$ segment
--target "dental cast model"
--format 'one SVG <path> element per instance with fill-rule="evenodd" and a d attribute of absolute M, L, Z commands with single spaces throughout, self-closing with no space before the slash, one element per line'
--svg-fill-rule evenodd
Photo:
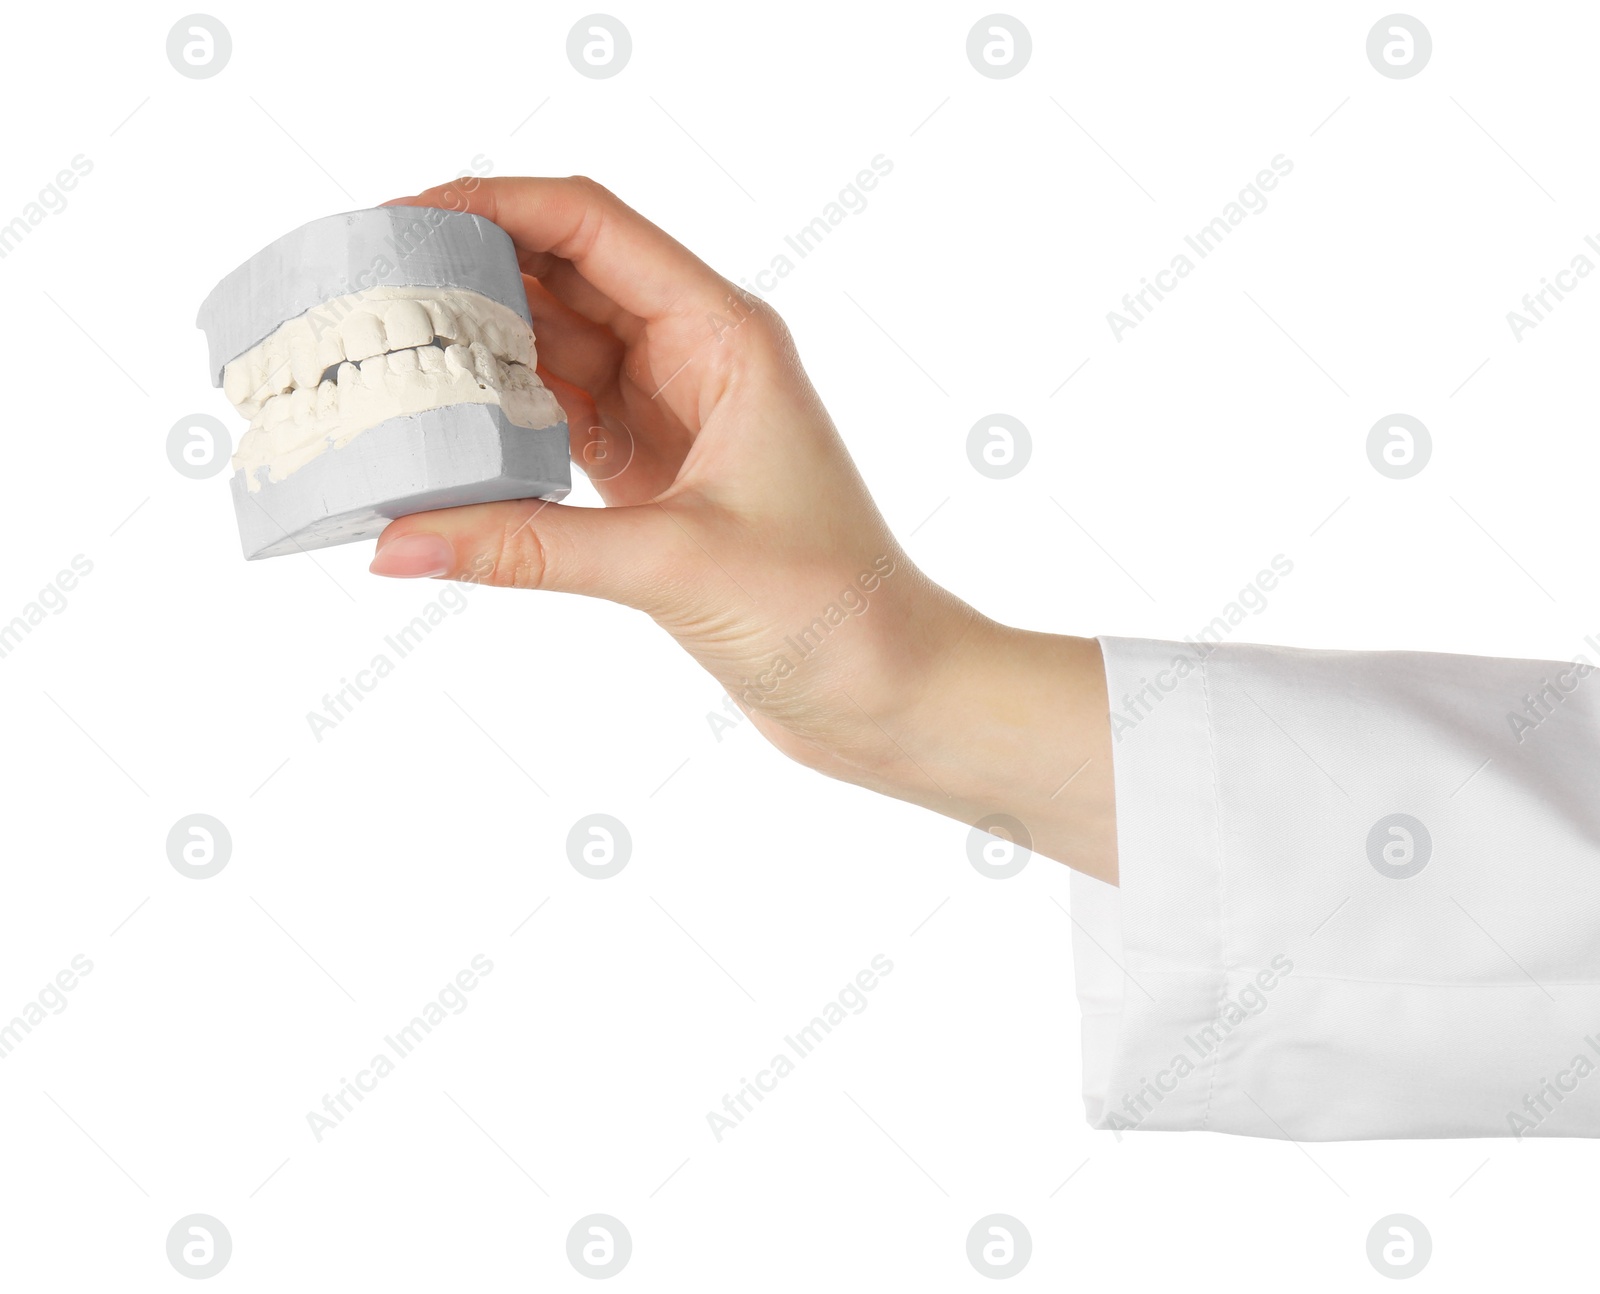
<path fill-rule="evenodd" d="M 371 538 L 395 517 L 435 508 L 515 498 L 560 499 L 570 488 L 568 437 L 562 409 L 538 378 L 531 321 L 514 246 L 505 231 L 479 216 L 437 209 L 395 206 L 348 213 L 312 222 L 273 243 L 223 279 L 202 304 L 198 321 L 208 340 L 212 378 L 250 423 L 233 457 L 232 493 L 247 560 Z"/>

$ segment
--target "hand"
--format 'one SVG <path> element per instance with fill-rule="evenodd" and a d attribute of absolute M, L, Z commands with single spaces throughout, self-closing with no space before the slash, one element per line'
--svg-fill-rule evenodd
<path fill-rule="evenodd" d="M 371 570 L 380 575 L 445 577 L 603 597 L 645 611 L 711 673 L 779 751 L 812 768 L 971 821 L 998 811 L 1027 822 L 1034 848 L 1101 875 L 1114 875 L 1114 838 L 1108 855 L 1110 760 L 1103 675 L 1094 641 L 1021 633 L 996 624 L 923 576 L 890 534 L 800 363 L 786 326 L 766 303 L 734 285 L 590 179 L 501 179 L 433 188 L 404 202 L 471 210 L 508 230 L 518 249 L 536 337 L 539 374 L 567 413 L 573 460 L 586 469 L 607 506 L 599 510 L 522 500 L 415 514 L 395 521 L 380 536 Z M 1102 765 L 1057 806 L 1049 797 L 1082 757 Z M 1062 830 L 1044 821 L 1053 813 L 1074 820 Z"/>

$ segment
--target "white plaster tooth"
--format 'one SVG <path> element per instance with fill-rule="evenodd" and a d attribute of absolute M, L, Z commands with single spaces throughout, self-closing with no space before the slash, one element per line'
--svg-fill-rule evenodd
<path fill-rule="evenodd" d="M 473 363 L 472 356 L 467 347 L 458 344 L 450 346 L 444 350 L 446 370 L 450 375 L 473 374 Z"/>
<path fill-rule="evenodd" d="M 447 302 L 433 298 L 425 303 L 435 337 L 451 342 L 460 341 L 460 324 L 458 315 Z"/>
<path fill-rule="evenodd" d="M 331 380 L 321 382 L 316 391 L 316 413 L 319 418 L 335 415 L 337 411 L 337 385 Z"/>
<path fill-rule="evenodd" d="M 278 395 L 292 388 L 292 374 L 289 362 L 288 345 L 284 330 L 280 329 L 262 343 L 263 378 L 258 390 L 258 395 Z"/>
<path fill-rule="evenodd" d="M 445 372 L 444 350 L 432 345 L 419 348 L 416 352 L 421 372 L 429 374 L 440 374 Z"/>
<path fill-rule="evenodd" d="M 476 341 L 471 344 L 470 351 L 474 371 L 481 383 L 497 386 L 499 378 L 495 359 L 483 341 Z"/>
<path fill-rule="evenodd" d="M 223 373 L 223 386 L 226 397 L 237 407 L 242 406 L 253 393 L 254 388 L 250 385 L 249 367 L 241 358 L 227 365 Z"/>
<path fill-rule="evenodd" d="M 354 310 L 340 325 L 346 358 L 355 361 L 363 361 L 375 355 L 382 355 L 387 349 L 387 341 L 382 322 L 379 317 L 365 308 Z"/>
<path fill-rule="evenodd" d="M 413 373 L 419 371 L 420 363 L 416 349 L 404 349 L 391 352 L 387 358 L 391 372 L 398 374 Z"/>
<path fill-rule="evenodd" d="M 532 343 L 531 331 L 519 320 L 503 328 L 503 349 L 496 352 L 503 358 L 520 363 L 527 363 Z"/>
<path fill-rule="evenodd" d="M 336 381 L 339 389 L 347 389 L 353 385 L 358 384 L 360 379 L 360 369 L 353 363 L 347 361 L 339 364 L 336 375 Z"/>
<path fill-rule="evenodd" d="M 316 391 L 313 387 L 298 388 L 287 398 L 290 415 L 294 421 L 301 422 L 309 420 L 314 415 Z"/>
<path fill-rule="evenodd" d="M 386 356 L 380 354 L 363 359 L 359 365 L 362 384 L 371 390 L 380 392 L 386 389 L 386 380 L 389 372 Z"/>
<path fill-rule="evenodd" d="M 393 302 L 385 309 L 383 318 L 389 350 L 396 352 L 431 343 L 434 336 L 433 326 L 427 311 L 419 301 L 407 299 Z"/>
<path fill-rule="evenodd" d="M 346 358 L 341 331 L 335 326 L 324 324 L 316 337 L 315 346 L 316 359 L 323 372 L 336 365 Z"/>
<path fill-rule="evenodd" d="M 326 365 L 318 363 L 314 344 L 308 330 L 297 328 L 292 332 L 288 343 L 290 370 L 295 386 L 302 388 L 313 388 L 317 386 Z"/>
<path fill-rule="evenodd" d="M 265 358 L 262 346 L 258 346 L 239 361 L 245 365 L 250 389 L 250 401 L 258 410 L 268 394 L 261 389 L 265 386 L 266 374 Z"/>

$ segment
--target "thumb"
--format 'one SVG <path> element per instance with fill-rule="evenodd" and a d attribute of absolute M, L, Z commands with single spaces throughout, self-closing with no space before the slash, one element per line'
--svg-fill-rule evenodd
<path fill-rule="evenodd" d="M 670 522 L 655 505 L 596 508 L 567 506 L 535 500 L 519 500 L 466 506 L 415 514 L 395 520 L 379 535 L 371 573 L 398 578 L 438 577 L 502 586 L 581 594 L 599 597 L 649 611 L 653 594 L 661 587 L 660 570 L 675 544 Z"/>

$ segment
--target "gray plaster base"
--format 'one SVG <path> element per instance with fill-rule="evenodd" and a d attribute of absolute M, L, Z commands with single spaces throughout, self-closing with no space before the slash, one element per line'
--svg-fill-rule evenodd
<path fill-rule="evenodd" d="M 433 509 L 521 498 L 559 500 L 571 490 L 569 442 L 566 422 L 533 431 L 510 423 L 498 405 L 465 403 L 392 419 L 357 434 L 341 448 L 327 450 L 279 482 L 264 481 L 251 492 L 243 472 L 235 473 L 231 483 L 244 557 L 254 559 L 372 539 L 394 518 Z"/>

